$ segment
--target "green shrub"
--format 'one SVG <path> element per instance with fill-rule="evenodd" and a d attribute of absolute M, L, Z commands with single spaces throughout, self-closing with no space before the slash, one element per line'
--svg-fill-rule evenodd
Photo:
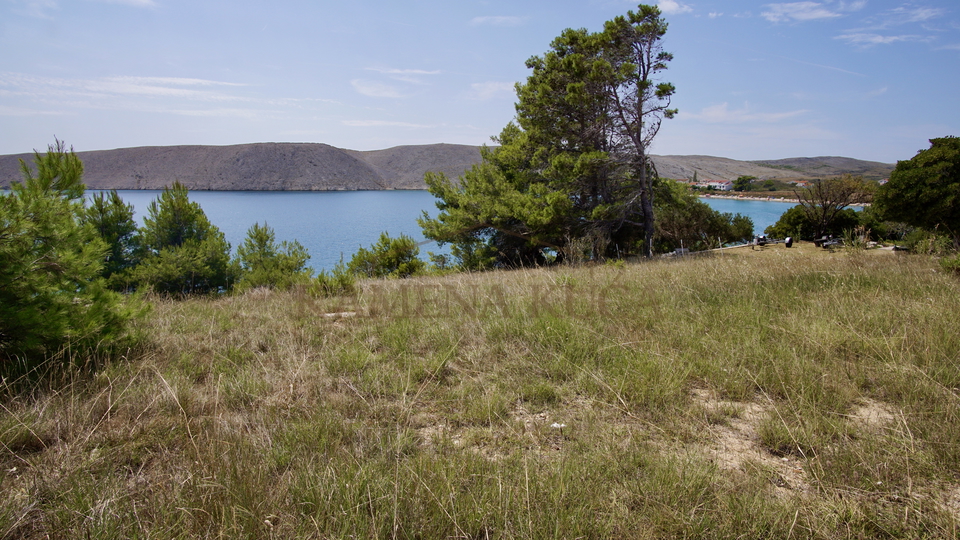
<path fill-rule="evenodd" d="M 248 231 L 247 236 L 242 245 L 238 247 L 236 263 L 239 269 L 239 275 L 235 288 L 239 291 L 260 287 L 287 289 L 298 283 L 310 281 L 312 271 L 305 266 L 310 257 L 306 249 L 298 242 L 283 241 L 278 245 L 275 241 L 275 231 L 266 224 L 262 226 L 256 223 Z"/>
<path fill-rule="evenodd" d="M 27 372 L 66 348 L 79 352 L 105 349 L 122 342 L 127 336 L 127 324 L 134 314 L 119 295 L 107 289 L 101 274 L 108 249 L 92 225 L 83 222 L 83 165 L 77 156 L 59 141 L 44 155 L 35 152 L 36 177 L 25 163 L 21 162 L 24 182 L 12 184 L 10 192 L 0 196 L 0 289 L 0 374 Z"/>
<path fill-rule="evenodd" d="M 941 267 L 946 271 L 954 274 L 960 276 L 960 254 L 954 254 L 953 256 L 942 258 L 940 261 Z"/>
<path fill-rule="evenodd" d="M 355 284 L 356 280 L 355 276 L 346 269 L 342 263 L 338 263 L 334 268 L 332 272 L 328 273 L 322 269 L 317 276 L 312 282 L 309 290 L 312 295 L 327 297 L 352 294 L 355 290 Z"/>
<path fill-rule="evenodd" d="M 348 268 L 353 273 L 372 278 L 390 277 L 395 278 L 403 278 L 422 273 L 426 270 L 426 263 L 418 258 L 419 248 L 414 240 L 409 236 L 401 235 L 397 238 L 392 238 L 384 231 L 377 242 L 369 250 L 361 247 L 348 264 Z"/>
<path fill-rule="evenodd" d="M 229 290 L 235 278 L 236 269 L 230 260 L 230 245 L 220 230 L 210 223 L 198 203 L 189 201 L 187 188 L 176 181 L 172 187 L 166 189 L 148 208 L 148 215 L 140 232 L 143 251 L 143 261 L 133 270 L 132 281 L 137 287 L 165 294 L 202 294 Z"/>

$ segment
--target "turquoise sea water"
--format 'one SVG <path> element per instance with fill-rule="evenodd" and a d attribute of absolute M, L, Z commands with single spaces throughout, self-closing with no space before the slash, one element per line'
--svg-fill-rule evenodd
<path fill-rule="evenodd" d="M 190 191 L 190 199 L 200 204 L 210 221 L 222 231 L 234 249 L 243 241 L 249 228 L 255 223 L 266 223 L 276 231 L 277 241 L 297 240 L 307 248 L 311 256 L 310 266 L 316 270 L 331 269 L 342 257 L 346 262 L 361 247 L 367 247 L 376 242 L 381 232 L 387 231 L 393 238 L 403 233 L 421 242 L 421 254 L 425 258 L 428 251 L 443 252 L 435 242 L 427 242 L 415 220 L 425 211 L 433 217 L 437 214 L 434 198 L 428 191 L 411 191 L 278 192 L 250 191 Z M 753 218 L 756 233 L 760 233 L 795 203 L 703 198 L 704 202 L 721 212 L 740 213 Z M 136 218 L 141 224 L 150 202 L 157 198 L 161 191 L 118 191 L 123 200 L 134 206 Z"/>

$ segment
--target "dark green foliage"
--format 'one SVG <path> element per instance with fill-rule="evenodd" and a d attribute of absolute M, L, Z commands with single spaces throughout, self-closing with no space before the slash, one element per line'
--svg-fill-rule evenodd
<path fill-rule="evenodd" d="M 787 210 L 774 225 L 767 227 L 765 234 L 774 238 L 784 238 L 789 236 L 801 240 L 811 240 L 827 235 L 838 237 L 842 236 L 844 232 L 860 225 L 859 213 L 853 209 L 847 208 L 836 213 L 828 227 L 819 229 L 810 219 L 808 214 L 800 204 Z"/>
<path fill-rule="evenodd" d="M 650 255 L 654 228 L 654 186 L 657 175 L 646 152 L 662 121 L 675 115 L 676 110 L 669 108 L 673 85 L 655 80 L 673 56 L 663 51 L 660 43 L 667 26 L 656 6 L 640 6 L 640 10 L 607 22 L 602 33 L 568 29 L 554 40 L 548 53 L 526 61 L 532 73 L 524 84 L 517 85 L 516 121 L 507 125 L 496 140 L 500 147 L 482 151 L 483 160 L 454 183 L 442 175 L 426 174 L 427 187 L 438 199 L 439 215 L 434 220 L 425 215 L 420 221 L 427 238 L 454 245 L 451 251 L 462 269 L 537 265 L 547 262 L 542 250 L 554 251 L 562 259 L 615 257 L 637 252 Z"/>
<path fill-rule="evenodd" d="M 126 338 L 126 324 L 133 315 L 117 294 L 107 290 L 101 275 L 107 248 L 92 225 L 84 223 L 82 162 L 59 141 L 44 155 L 35 152 L 36 175 L 21 161 L 24 182 L 11 184 L 11 193 L 0 195 L 0 338 L 0 374 L 10 374 L 29 370 L 68 347 L 76 352 L 108 349 Z"/>
<path fill-rule="evenodd" d="M 739 176 L 734 182 L 733 186 L 733 190 L 739 192 L 746 191 L 750 191 L 752 188 L 752 182 L 758 178 L 751 176 Z"/>
<path fill-rule="evenodd" d="M 83 216 L 83 221 L 92 225 L 108 248 L 102 272 L 103 277 L 107 278 L 112 288 L 124 288 L 122 276 L 118 275 L 131 269 L 138 263 L 139 239 L 132 205 L 124 203 L 116 191 L 112 189 L 109 193 L 98 192 L 91 198 Z"/>
<path fill-rule="evenodd" d="M 683 247 L 693 251 L 719 247 L 722 244 L 750 240 L 753 236 L 753 223 L 751 219 L 740 214 L 721 213 L 714 210 L 686 188 L 683 184 L 667 180 L 659 189 L 657 195 L 657 232 L 654 245 L 657 251 L 666 252 Z"/>
<path fill-rule="evenodd" d="M 348 263 L 348 269 L 353 273 L 372 278 L 390 277 L 395 278 L 404 278 L 424 272 L 426 268 L 426 263 L 418 258 L 419 248 L 413 238 L 401 234 L 399 238 L 392 238 L 384 231 L 376 243 L 369 250 L 361 247 Z"/>
<path fill-rule="evenodd" d="M 297 241 L 290 242 L 286 241 L 276 244 L 274 230 L 266 224 L 262 226 L 256 223 L 248 231 L 247 236 L 237 251 L 237 263 L 239 267 L 239 275 L 236 285 L 237 290 L 245 290 L 258 287 L 286 289 L 297 283 L 304 283 L 310 280 L 312 272 L 305 266 L 310 257 L 306 249 Z"/>
<path fill-rule="evenodd" d="M 888 182 L 879 188 L 875 202 L 885 220 L 902 222 L 930 230 L 938 230 L 951 236 L 956 244 L 960 245 L 960 138 L 950 136 L 930 140 L 931 148 L 919 152 L 911 160 L 899 161 Z"/>
<path fill-rule="evenodd" d="M 133 281 L 136 286 L 167 294 L 199 294 L 228 291 L 232 285 L 236 271 L 230 261 L 230 246 L 219 229 L 211 224 L 198 204 L 189 200 L 187 188 L 176 181 L 172 187 L 166 189 L 148 208 L 148 215 L 140 232 L 143 251 L 143 261 L 133 270 Z"/>

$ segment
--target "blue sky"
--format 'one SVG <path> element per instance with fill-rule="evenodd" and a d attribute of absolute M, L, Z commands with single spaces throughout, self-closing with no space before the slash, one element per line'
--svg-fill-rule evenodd
<path fill-rule="evenodd" d="M 565 27 L 601 30 L 603 22 L 636 7 L 636 3 L 617 0 L 473 0 L 341 1 L 272 0 L 0 0 L 0 155 L 43 149 L 57 137 L 79 151 L 155 145 L 203 144 L 220 145 L 259 142 L 319 142 L 359 150 L 432 143 L 486 144 L 514 116 L 514 83 L 526 79 L 525 59 L 542 54 Z M 829 0 L 780 3 L 739 0 L 659 0 L 669 27 L 663 43 L 676 57 L 662 78 L 678 88 L 673 102 L 681 114 L 664 124 L 652 150 L 657 154 L 699 154 L 745 159 L 838 155 L 887 162 L 911 158 L 930 138 L 960 134 L 960 9 L 956 0 L 911 1 Z"/>

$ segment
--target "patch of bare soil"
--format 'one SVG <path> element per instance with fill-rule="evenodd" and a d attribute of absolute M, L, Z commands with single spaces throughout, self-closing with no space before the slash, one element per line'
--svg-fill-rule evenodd
<path fill-rule="evenodd" d="M 896 422 L 896 414 L 888 405 L 869 399 L 864 399 L 859 407 L 856 408 L 850 418 L 854 420 L 861 426 L 868 429 L 879 430 L 884 428 Z"/>
<path fill-rule="evenodd" d="M 717 465 L 722 469 L 746 472 L 750 469 L 761 468 L 772 472 L 771 481 L 778 492 L 806 492 L 810 489 L 801 461 L 792 457 L 777 457 L 762 446 L 756 427 L 769 413 L 772 406 L 768 404 L 751 402 L 735 402 L 719 400 L 713 393 L 707 390 L 698 389 L 694 391 L 694 398 L 705 410 L 714 412 L 737 411 L 735 415 L 728 418 L 726 424 L 713 424 L 709 426 L 712 441 L 705 449 Z"/>

